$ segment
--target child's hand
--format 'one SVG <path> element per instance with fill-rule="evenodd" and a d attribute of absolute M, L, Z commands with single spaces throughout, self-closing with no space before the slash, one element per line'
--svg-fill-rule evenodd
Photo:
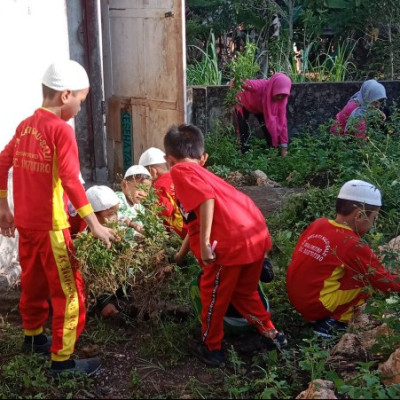
<path fill-rule="evenodd" d="M 211 246 L 209 242 L 206 246 L 202 246 L 201 251 L 201 256 L 202 262 L 206 265 L 208 265 L 214 263 L 216 260 L 216 255 L 213 251 Z"/>
<path fill-rule="evenodd" d="M 15 237 L 15 232 L 14 219 L 13 215 L 10 210 L 9 207 L 7 199 L 0 199 L 1 200 L 0 205 L 0 234 L 7 237 Z"/>
<path fill-rule="evenodd" d="M 92 234 L 99 239 L 104 242 L 108 250 L 111 246 L 111 242 L 117 242 L 121 240 L 121 239 L 116 232 L 112 229 L 99 224 L 98 226 L 97 226 L 93 229 L 91 229 Z"/>
<path fill-rule="evenodd" d="M 173 258 L 173 262 L 177 264 L 178 266 L 181 265 L 185 257 L 186 253 L 182 254 L 184 253 L 181 251 L 180 251 L 174 255 Z"/>

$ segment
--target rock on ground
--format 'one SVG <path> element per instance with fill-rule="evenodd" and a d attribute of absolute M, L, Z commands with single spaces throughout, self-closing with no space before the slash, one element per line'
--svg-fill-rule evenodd
<path fill-rule="evenodd" d="M 357 371 L 358 366 L 358 362 L 366 362 L 370 360 L 369 354 L 363 346 L 359 336 L 351 333 L 345 333 L 335 347 L 331 351 L 331 353 L 326 362 L 331 365 L 343 379 L 352 378 Z"/>
<path fill-rule="evenodd" d="M 317 379 L 312 381 L 307 389 L 299 394 L 295 399 L 337 399 L 335 392 L 334 383 L 327 380 Z"/>
<path fill-rule="evenodd" d="M 392 353 L 387 361 L 379 365 L 378 369 L 380 372 L 383 378 L 382 380 L 385 385 L 398 384 L 400 383 L 400 349 L 398 349 L 393 353 Z"/>

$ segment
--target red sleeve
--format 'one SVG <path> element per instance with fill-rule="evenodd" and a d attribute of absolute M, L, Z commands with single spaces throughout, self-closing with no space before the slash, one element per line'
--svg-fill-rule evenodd
<path fill-rule="evenodd" d="M 185 166 L 184 163 L 175 165 L 171 170 L 171 175 L 174 183 L 176 196 L 179 200 L 185 210 L 188 211 L 194 210 L 207 200 L 215 198 L 215 194 L 213 189 L 202 177 L 198 172 L 189 166 Z"/>
<path fill-rule="evenodd" d="M 63 130 L 56 135 L 56 142 L 57 156 L 59 168 L 59 175 L 64 189 L 69 199 L 82 218 L 91 213 L 92 212 L 91 207 L 86 207 L 90 204 L 88 200 L 83 186 L 79 179 L 80 168 L 77 143 L 76 141 L 75 134 L 71 126 L 65 124 L 62 129 Z"/>
<path fill-rule="evenodd" d="M 174 208 L 169 197 L 168 198 L 168 193 L 163 188 L 159 188 L 156 190 L 156 194 L 158 198 L 158 203 L 162 208 L 162 212 L 160 213 L 163 217 L 164 216 L 168 217 L 174 214 Z"/>
<path fill-rule="evenodd" d="M 352 267 L 361 273 L 369 282 L 376 289 L 383 291 L 400 291 L 400 275 L 389 273 L 384 266 L 378 259 L 372 250 L 366 245 L 359 243 L 356 246 L 357 254 L 353 254 L 353 263 Z"/>
<path fill-rule="evenodd" d="M 12 166 L 15 144 L 15 135 L 11 140 L 6 146 L 0 154 L 0 198 L 7 198 L 8 174 L 9 170 Z"/>

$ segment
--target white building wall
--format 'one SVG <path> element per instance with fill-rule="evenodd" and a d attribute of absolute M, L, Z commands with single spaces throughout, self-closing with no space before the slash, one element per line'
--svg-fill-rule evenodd
<path fill-rule="evenodd" d="M 48 65 L 56 59 L 61 57 L 68 58 L 69 54 L 68 33 L 66 7 L 66 0 L 0 0 L 0 152 L 12 137 L 19 122 L 33 113 L 35 109 L 41 106 L 42 97 L 41 86 L 41 79 Z"/>

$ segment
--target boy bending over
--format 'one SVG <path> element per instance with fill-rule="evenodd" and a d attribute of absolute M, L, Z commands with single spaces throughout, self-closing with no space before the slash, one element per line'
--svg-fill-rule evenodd
<path fill-rule="evenodd" d="M 159 203 L 162 208 L 160 216 L 164 217 L 164 224 L 168 230 L 174 230 L 183 240 L 186 236 L 187 230 L 176 202 L 176 198 L 175 191 L 168 165 L 165 160 L 165 155 L 163 151 L 155 147 L 151 147 L 141 154 L 139 161 L 139 164 L 147 168 L 150 172 L 153 182 L 153 186 L 158 199 Z"/>
<path fill-rule="evenodd" d="M 192 125 L 171 126 L 164 139 L 166 159 L 171 167 L 171 174 L 181 211 L 187 225 L 191 250 L 198 260 L 203 272 L 199 282 L 202 307 L 201 315 L 202 329 L 202 343 L 190 349 L 196 356 L 209 365 L 214 366 L 223 366 L 225 359 L 221 344 L 223 336 L 223 319 L 230 303 L 252 324 L 256 326 L 260 333 L 279 347 L 287 346 L 286 338 L 283 333 L 278 333 L 271 320 L 271 315 L 264 307 L 257 290 L 265 253 L 271 247 L 272 243 L 264 217 L 251 199 L 203 167 L 208 157 L 204 152 L 204 138 L 200 129 Z M 213 251 L 212 243 L 218 243 Z"/>

